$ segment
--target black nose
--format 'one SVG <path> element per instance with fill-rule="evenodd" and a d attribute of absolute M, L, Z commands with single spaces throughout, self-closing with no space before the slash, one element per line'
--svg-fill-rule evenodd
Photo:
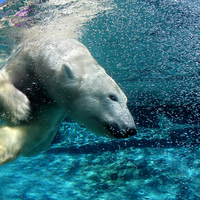
<path fill-rule="evenodd" d="M 107 125 L 107 128 L 110 134 L 114 136 L 114 137 L 119 139 L 122 138 L 128 138 L 137 134 L 136 128 L 134 127 L 128 128 L 125 130 L 123 129 L 122 131 L 120 128 L 118 125 L 119 124 L 111 124 Z"/>

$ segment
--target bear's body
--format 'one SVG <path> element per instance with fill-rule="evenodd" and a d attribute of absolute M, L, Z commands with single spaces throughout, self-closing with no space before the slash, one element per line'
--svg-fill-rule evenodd
<path fill-rule="evenodd" d="M 109 137 L 126 138 L 136 134 L 134 121 L 126 105 L 127 100 L 125 95 L 111 77 L 107 75 L 105 71 L 94 59 L 86 47 L 82 44 L 75 40 L 64 37 L 48 36 L 33 38 L 25 42 L 14 52 L 0 71 L 0 116 L 5 121 L 4 125 L 0 127 L 0 165 L 16 158 L 21 154 L 25 156 L 30 156 L 40 152 L 50 145 L 60 124 L 65 117 L 69 115 L 78 122 L 83 124 L 89 129 L 95 133 Z"/>

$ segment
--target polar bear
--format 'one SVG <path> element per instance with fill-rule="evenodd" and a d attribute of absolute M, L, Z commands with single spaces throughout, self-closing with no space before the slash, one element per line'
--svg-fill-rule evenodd
<path fill-rule="evenodd" d="M 136 127 L 133 119 L 127 107 L 127 98 L 120 88 L 115 82 L 95 60 L 85 46 L 76 40 L 65 37 L 49 36 L 37 37 L 28 40 L 20 45 L 7 61 L 0 71 L 0 115 L 4 122 L 0 129 L 0 165 L 15 159 L 20 155 L 27 156 L 31 156 L 37 154 L 50 145 L 63 119 L 68 115 L 96 134 L 113 138 L 128 138 L 136 134 Z"/>

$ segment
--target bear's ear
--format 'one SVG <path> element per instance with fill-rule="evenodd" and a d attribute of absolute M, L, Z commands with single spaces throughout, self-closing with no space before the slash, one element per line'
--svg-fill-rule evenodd
<path fill-rule="evenodd" d="M 63 64 L 61 70 L 62 70 L 62 74 L 64 77 L 74 79 L 75 77 L 75 75 L 71 69 L 68 63 L 64 63 L 66 64 Z"/>

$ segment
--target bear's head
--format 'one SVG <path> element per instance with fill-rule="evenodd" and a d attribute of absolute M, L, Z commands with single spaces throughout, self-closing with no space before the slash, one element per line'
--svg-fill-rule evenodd
<path fill-rule="evenodd" d="M 85 46 L 75 41 L 75 48 L 73 45 L 72 51 L 67 52 L 67 56 L 63 62 L 58 80 L 62 86 L 62 91 L 58 90 L 59 94 L 59 100 L 69 113 L 73 119 L 95 133 L 102 136 L 107 136 L 113 138 L 127 138 L 136 134 L 136 127 L 132 116 L 127 107 L 127 98 L 120 88 L 116 83 L 95 60 Z"/>
<path fill-rule="evenodd" d="M 85 125 L 89 129 L 95 133 L 101 135 L 118 138 L 127 138 L 131 136 L 136 134 L 136 129 L 134 121 L 127 107 L 126 102 L 127 104 L 127 99 L 125 95 L 116 83 L 105 73 L 99 73 L 98 75 L 94 75 L 83 80 L 79 89 L 79 97 L 74 101 L 73 110 L 72 112 L 74 117 L 81 123 Z"/>
<path fill-rule="evenodd" d="M 111 77 L 107 75 L 105 71 L 100 67 L 98 73 L 90 74 L 83 76 L 79 77 L 73 72 L 69 66 L 64 65 L 62 70 L 65 79 L 67 79 L 61 95 L 62 103 L 68 111 L 72 118 L 93 132 L 99 135 L 113 138 L 127 138 L 131 136 L 136 134 L 136 127 L 133 119 L 127 107 L 127 98 L 120 88 Z"/>

